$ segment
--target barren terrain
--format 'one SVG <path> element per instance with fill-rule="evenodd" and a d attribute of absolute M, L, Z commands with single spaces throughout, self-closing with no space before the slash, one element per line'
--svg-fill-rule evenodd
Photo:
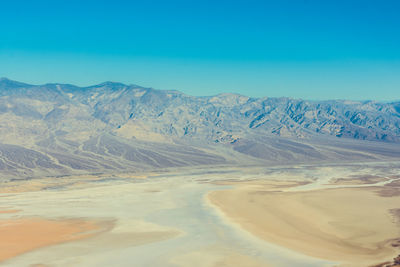
<path fill-rule="evenodd" d="M 328 165 L 299 165 L 279 167 L 243 167 L 177 168 L 141 173 L 120 173 L 112 176 L 102 175 L 65 176 L 57 179 L 47 178 L 8 182 L 1 185 L 0 202 L 1 266 L 12 266 L 211 266 L 371 266 L 390 261 L 400 253 L 399 194 L 400 163 L 381 163 Z"/>

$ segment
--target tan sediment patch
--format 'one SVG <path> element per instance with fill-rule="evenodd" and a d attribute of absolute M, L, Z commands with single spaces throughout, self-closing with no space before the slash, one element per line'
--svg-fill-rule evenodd
<path fill-rule="evenodd" d="M 138 220 L 118 220 L 115 224 L 113 229 L 105 233 L 83 241 L 86 245 L 88 252 L 97 250 L 98 249 L 105 250 L 134 246 L 166 240 L 182 234 L 179 230 L 166 227 L 160 225 Z M 84 251 L 80 247 L 80 254 Z"/>
<path fill-rule="evenodd" d="M 52 220 L 40 218 L 20 218 L 18 219 L 9 219 L 0 221 L 0 262 L 26 252 L 39 248 L 64 242 L 86 238 L 107 230 L 112 228 L 112 222 L 108 222 L 90 221 L 78 219 L 68 219 Z"/>
<path fill-rule="evenodd" d="M 137 232 L 115 233 L 110 232 L 103 235 L 99 235 L 84 241 L 85 248 L 81 248 L 79 252 L 77 250 L 75 253 L 76 255 L 80 255 L 93 252 L 100 250 L 109 250 L 129 247 L 142 245 L 150 243 L 164 241 L 178 236 L 182 232 L 174 231 L 150 231 L 146 232 Z"/>
<path fill-rule="evenodd" d="M 171 263 L 184 267 L 188 266 L 207 267 L 226 267 L 235 266 L 258 267 L 266 267 L 273 266 L 252 257 L 224 247 L 216 246 L 211 246 L 205 248 L 193 251 L 179 255 L 172 259 Z"/>
<path fill-rule="evenodd" d="M 233 180 L 226 179 L 228 180 L 222 180 L 210 182 L 213 184 L 218 185 L 224 185 L 245 186 L 248 188 L 258 189 L 268 191 L 279 191 L 282 189 L 300 186 L 309 184 L 311 182 L 307 181 L 302 181 L 274 180 L 270 179 L 266 180 L 239 180 L 231 179 Z"/>
<path fill-rule="evenodd" d="M 375 193 L 375 188 L 343 188 L 295 192 L 275 192 L 261 189 L 260 184 L 237 187 L 233 189 L 212 192 L 208 194 L 209 200 L 229 218 L 253 234 L 265 240 L 310 256 L 344 263 L 350 266 L 365 266 L 375 264 L 392 258 L 398 253 L 396 245 L 400 234 L 400 228 L 388 210 L 398 208 L 400 201 L 400 197 L 384 198 Z"/>
<path fill-rule="evenodd" d="M 97 181 L 94 179 L 89 179 L 80 181 L 75 178 L 41 178 L 43 179 L 24 180 L 7 182 L 2 184 L 0 188 L 0 194 L 20 193 L 29 192 L 33 192 L 56 188 L 60 189 L 63 188 L 84 188 L 94 184 L 89 182 Z"/>
<path fill-rule="evenodd" d="M 24 179 L 18 180 L 8 181 L 1 184 L 0 189 L 0 194 L 9 193 L 18 193 L 38 191 L 49 189 L 74 189 L 91 187 L 96 186 L 100 186 L 102 183 L 94 183 L 105 180 L 120 179 L 128 180 L 135 179 L 146 179 L 152 176 L 158 175 L 155 173 L 133 173 L 127 172 L 129 173 L 103 174 L 95 174 L 73 175 L 66 176 L 60 177 L 47 177 L 30 179 L 22 180 Z"/>
<path fill-rule="evenodd" d="M 8 209 L 4 210 L 0 210 L 0 214 L 4 214 L 15 213 L 22 211 L 20 210 L 11 209 L 7 210 Z"/>
<path fill-rule="evenodd" d="M 33 182 L 29 181 L 20 181 L 16 182 L 12 181 L 14 182 L 8 182 L 3 184 L 0 188 L 0 194 L 18 193 L 25 192 L 34 191 L 38 191 L 44 188 L 44 187 L 43 183 Z"/>
<path fill-rule="evenodd" d="M 118 178 L 122 178 L 137 179 L 145 179 L 149 178 L 149 175 L 140 175 L 134 174 L 136 175 L 128 174 L 122 174 L 118 176 Z"/>

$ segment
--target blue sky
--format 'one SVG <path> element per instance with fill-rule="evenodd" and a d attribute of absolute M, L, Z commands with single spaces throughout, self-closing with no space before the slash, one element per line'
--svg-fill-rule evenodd
<path fill-rule="evenodd" d="M 1 1 L 0 12 L 0 76 L 36 84 L 55 82 L 89 85 L 109 80 L 142 85 L 162 89 L 176 89 L 192 95 L 211 95 L 223 92 L 233 92 L 253 96 L 285 96 L 308 99 L 351 99 L 400 100 L 400 1 L 351 1 L 332 0 L 320 1 L 307 0 L 245 1 L 175 1 L 100 1 L 54 1 L 13 1 Z"/>

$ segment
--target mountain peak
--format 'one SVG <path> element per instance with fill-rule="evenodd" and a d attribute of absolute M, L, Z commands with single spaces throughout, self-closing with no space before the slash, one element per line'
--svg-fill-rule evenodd
<path fill-rule="evenodd" d="M 11 80 L 5 77 L 0 77 L 0 83 L 17 82 L 12 80 Z"/>
<path fill-rule="evenodd" d="M 125 87 L 128 85 L 119 82 L 107 81 L 104 82 L 94 86 L 95 87 L 106 87 L 104 86 L 111 87 Z"/>
<path fill-rule="evenodd" d="M 28 84 L 12 80 L 9 79 L 5 77 L 1 77 L 0 80 L 0 88 L 5 89 L 15 88 L 24 87 L 29 87 L 34 86 L 29 84 Z"/>

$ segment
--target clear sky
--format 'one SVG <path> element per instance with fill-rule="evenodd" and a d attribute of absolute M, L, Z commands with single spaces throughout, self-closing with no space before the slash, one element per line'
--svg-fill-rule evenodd
<path fill-rule="evenodd" d="M 38 84 L 50 82 L 70 83 L 80 85 L 90 85 L 110 80 L 162 89 L 176 89 L 192 95 L 211 95 L 223 92 L 231 92 L 254 96 L 285 96 L 308 99 L 351 99 L 400 100 L 400 1 L 394 0 L 297 0 L 253 1 L 218 0 L 180 1 L 175 0 L 133 1 L 112 0 L 24 1 L 0 1 L 0 76 L 20 81 Z"/>

